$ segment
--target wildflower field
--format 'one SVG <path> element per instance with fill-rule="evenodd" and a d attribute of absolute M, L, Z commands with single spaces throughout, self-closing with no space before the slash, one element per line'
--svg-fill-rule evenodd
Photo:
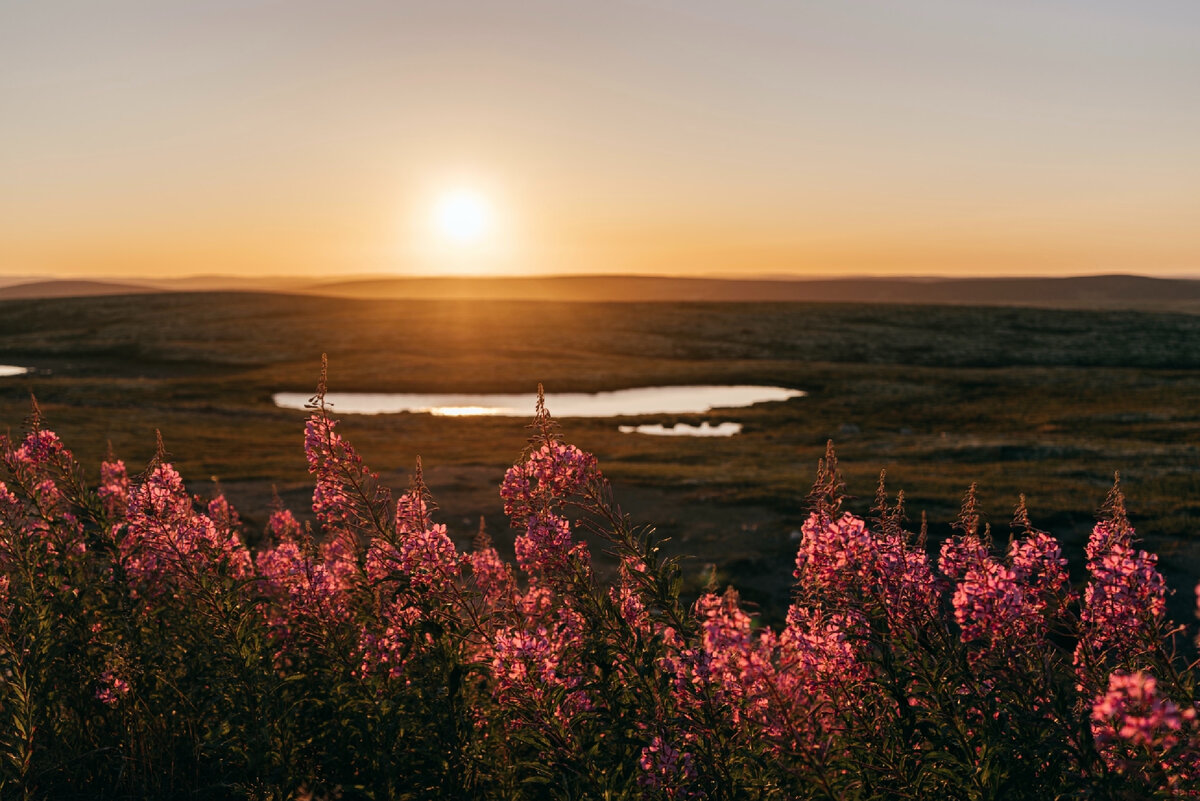
<path fill-rule="evenodd" d="M 516 535 L 515 565 L 500 558 L 482 525 L 471 550 L 456 548 L 417 467 L 408 490 L 394 497 L 340 434 L 324 402 L 324 378 L 303 433 L 316 525 L 304 526 L 279 502 L 267 522 L 265 546 L 251 553 L 237 511 L 224 496 L 192 496 L 162 450 L 139 475 L 110 455 L 95 486 L 35 409 L 26 433 L 1 443 L 4 473 L 0 491 L 0 787 L 6 797 L 79 798 L 913 798 L 1194 797 L 1200 793 L 1200 732 L 1189 628 L 1169 622 L 1156 558 L 1138 547 L 1119 486 L 1113 486 L 1087 545 L 1086 582 L 1071 586 L 1058 540 L 1032 523 L 1022 498 L 1007 545 L 981 526 L 974 486 L 966 494 L 952 534 L 932 554 L 924 521 L 912 531 L 902 499 L 880 484 L 869 520 L 842 510 L 844 487 L 832 445 L 820 463 L 795 557 L 793 597 L 782 626 L 761 626 L 741 605 L 735 588 L 708 587 L 692 605 L 680 601 L 680 568 L 660 552 L 656 536 L 624 516 L 595 458 L 569 443 L 540 402 L 526 451 L 506 473 L 498 491 Z M 620 564 L 616 582 L 597 581 L 584 531 Z"/>

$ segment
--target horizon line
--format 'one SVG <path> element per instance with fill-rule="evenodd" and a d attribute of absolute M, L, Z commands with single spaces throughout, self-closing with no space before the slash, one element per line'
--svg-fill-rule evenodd
<path fill-rule="evenodd" d="M 27 283 L 51 283 L 64 282 L 158 284 L 202 280 L 219 280 L 252 283 L 298 282 L 304 284 L 345 283 L 372 281 L 436 280 L 462 281 L 475 280 L 560 280 L 605 278 L 610 279 L 659 279 L 688 281 L 779 282 L 858 281 L 969 281 L 992 280 L 1054 280 L 1121 277 L 1160 280 L 1200 280 L 1200 269 L 1195 272 L 1163 274 L 1137 272 L 1001 273 L 974 275 L 931 273 L 856 273 L 844 274 L 783 273 L 777 272 L 742 275 L 719 272 L 695 273 L 625 272 L 488 273 L 409 273 L 385 272 L 239 275 L 235 273 L 204 272 L 170 276 L 146 276 L 117 274 L 83 275 L 0 273 L 0 281 L 9 286 Z"/>

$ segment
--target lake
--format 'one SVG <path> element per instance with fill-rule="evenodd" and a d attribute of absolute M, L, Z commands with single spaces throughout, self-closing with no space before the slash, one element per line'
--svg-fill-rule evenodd
<path fill-rule="evenodd" d="M 724 422 L 714 425 L 707 422 L 703 422 L 697 426 L 677 422 L 673 427 L 668 427 L 661 424 L 651 424 L 632 426 L 623 425 L 618 428 L 621 433 L 634 433 L 657 436 L 723 437 L 729 437 L 740 433 L 743 427 L 741 423 L 731 422 Z"/>
<path fill-rule="evenodd" d="M 781 387 L 740 385 L 729 386 L 697 385 L 645 387 L 594 393 L 545 393 L 546 408 L 557 418 L 638 416 L 653 414 L 700 414 L 716 409 L 742 408 L 765 402 L 778 402 L 805 396 L 806 392 Z M 437 416 L 502 416 L 531 417 L 536 407 L 536 394 L 411 394 L 389 393 L 331 393 L 326 395 L 326 403 L 338 414 L 359 414 L 426 413 Z M 310 397 L 309 393 L 276 393 L 272 400 L 281 408 L 304 409 Z"/>

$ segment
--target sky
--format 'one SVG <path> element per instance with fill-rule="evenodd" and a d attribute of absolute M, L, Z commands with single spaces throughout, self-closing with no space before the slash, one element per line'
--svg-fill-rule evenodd
<path fill-rule="evenodd" d="M 205 0 L 0 0 L 0 276 L 166 277 L 213 273 L 254 276 L 623 273 L 719 275 L 1054 275 L 1114 273 L 1200 275 L 1200 2 L 1145 0 L 914 0 L 603 2 L 421 2 Z"/>

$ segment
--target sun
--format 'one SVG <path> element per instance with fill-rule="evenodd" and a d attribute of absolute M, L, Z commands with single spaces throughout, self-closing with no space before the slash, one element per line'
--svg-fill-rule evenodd
<path fill-rule="evenodd" d="M 437 198 L 433 211 L 434 228 L 445 241 L 460 246 L 474 245 L 483 242 L 491 231 L 494 217 L 492 206 L 484 195 L 472 189 L 460 188 L 444 192 Z"/>
<path fill-rule="evenodd" d="M 514 195 L 508 191 L 505 183 L 486 172 L 473 171 L 459 175 L 431 175 L 419 185 L 415 185 L 403 209 L 403 218 L 407 223 L 398 255 L 405 260 L 405 270 L 418 274 L 463 276 L 500 274 L 518 269 L 521 243 L 525 241 L 521 216 L 514 207 Z"/>

